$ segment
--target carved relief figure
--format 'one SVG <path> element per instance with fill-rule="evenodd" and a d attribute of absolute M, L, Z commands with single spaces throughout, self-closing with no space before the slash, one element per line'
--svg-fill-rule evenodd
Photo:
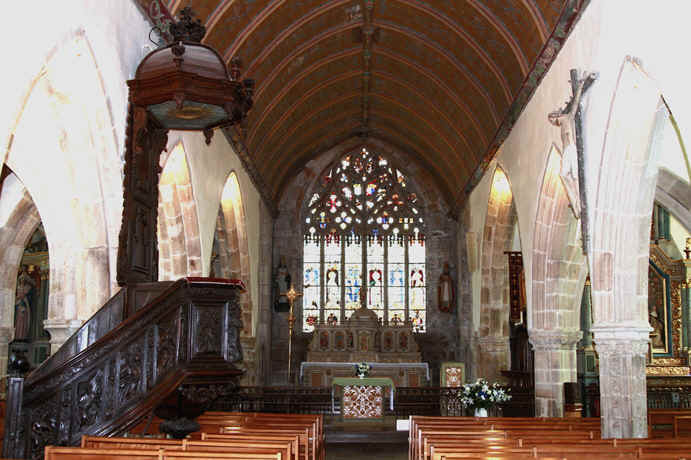
<path fill-rule="evenodd" d="M 443 271 L 439 278 L 438 291 L 438 306 L 440 311 L 447 312 L 451 311 L 455 303 L 455 288 L 453 279 L 450 274 L 450 270 L 448 262 L 445 262 L 443 266 Z"/>

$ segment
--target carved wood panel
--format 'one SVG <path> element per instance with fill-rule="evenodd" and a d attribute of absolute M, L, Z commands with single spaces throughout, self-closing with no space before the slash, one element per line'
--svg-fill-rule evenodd
<path fill-rule="evenodd" d="M 206 378 L 221 379 L 227 384 L 234 384 L 233 379 L 241 373 L 226 357 L 236 360 L 243 355 L 238 337 L 242 326 L 238 301 L 238 287 L 231 284 L 192 282 L 182 279 L 163 297 L 157 299 L 86 350 L 57 366 L 50 372 L 29 376 L 21 388 L 10 387 L 8 398 L 8 417 L 22 421 L 6 428 L 3 456 L 15 458 L 42 458 L 45 444 L 76 445 L 83 434 L 110 435 L 120 433 L 143 417 L 147 411 L 173 391 L 188 374 L 193 381 L 204 383 Z M 194 348 L 195 354 L 178 352 Z M 198 363 L 197 355 L 205 355 Z"/>

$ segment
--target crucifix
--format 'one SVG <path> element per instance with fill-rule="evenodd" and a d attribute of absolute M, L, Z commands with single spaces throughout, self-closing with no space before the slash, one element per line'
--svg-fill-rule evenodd
<path fill-rule="evenodd" d="M 294 311 L 294 302 L 298 297 L 302 296 L 302 293 L 295 291 L 292 282 L 290 288 L 287 292 L 280 294 L 287 298 L 290 306 L 288 319 L 289 329 L 288 368 L 288 383 L 291 383 L 292 349 L 292 343 L 293 329 L 295 320 Z"/>
<path fill-rule="evenodd" d="M 588 240 L 587 215 L 581 212 L 586 209 L 586 196 L 585 189 L 583 132 L 581 103 L 585 93 L 597 78 L 597 73 L 587 72 L 580 76 L 578 69 L 571 69 L 570 75 L 571 79 L 572 96 L 564 108 L 552 112 L 547 116 L 550 123 L 560 128 L 562 143 L 562 160 L 559 174 L 565 189 L 574 217 L 581 220 L 583 252 L 587 253 Z"/>

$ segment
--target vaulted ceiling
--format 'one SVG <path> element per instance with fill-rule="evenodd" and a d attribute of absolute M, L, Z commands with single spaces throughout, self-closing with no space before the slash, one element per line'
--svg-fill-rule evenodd
<path fill-rule="evenodd" d="M 165 7 L 173 16 L 186 6 L 191 6 L 208 30 L 203 42 L 215 48 L 228 63 L 236 56 L 243 60 L 243 77 L 256 80 L 255 102 L 244 127 L 232 136 L 241 147 L 243 158 L 265 198 L 276 203 L 289 180 L 312 158 L 353 138 L 376 139 L 395 146 L 436 179 L 436 186 L 451 210 L 456 210 L 482 174 L 489 160 L 506 136 L 588 0 L 285 0 L 168 0 L 138 0 L 151 13 L 151 5 Z"/>

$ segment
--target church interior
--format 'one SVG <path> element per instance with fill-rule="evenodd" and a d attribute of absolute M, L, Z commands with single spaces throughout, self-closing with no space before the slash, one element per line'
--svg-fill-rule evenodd
<path fill-rule="evenodd" d="M 490 458 L 549 458 L 583 458 L 587 449 L 602 449 L 602 458 L 682 458 L 691 451 L 691 164 L 686 146 L 691 138 L 690 64 L 678 50 L 688 41 L 687 1 L 601 0 L 72 0 L 65 2 L 14 2 L 1 35 L 7 37 L 0 114 L 0 378 L 4 418 L 3 458 L 112 458 L 150 448 L 157 459 L 181 455 L 177 450 L 214 451 L 185 458 Z M 473 397 L 476 388 L 492 394 L 490 403 Z M 33 17 L 29 37 L 20 17 Z"/>

